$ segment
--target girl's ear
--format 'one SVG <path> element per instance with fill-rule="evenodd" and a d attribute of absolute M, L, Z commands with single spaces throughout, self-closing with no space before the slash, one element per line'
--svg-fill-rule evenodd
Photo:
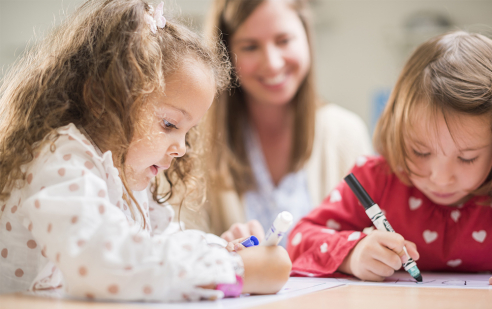
<path fill-rule="evenodd" d="M 85 102 L 92 117 L 96 119 L 100 118 L 103 113 L 105 108 L 104 104 L 105 100 L 105 94 L 101 85 L 93 81 L 90 77 L 84 84 L 83 94 L 83 98 Z"/>

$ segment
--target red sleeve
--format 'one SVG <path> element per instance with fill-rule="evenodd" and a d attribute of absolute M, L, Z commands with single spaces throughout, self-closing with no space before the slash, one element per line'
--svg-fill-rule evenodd
<path fill-rule="evenodd" d="M 366 235 L 361 232 L 365 227 L 372 226 L 372 223 L 366 214 L 364 209 L 346 183 L 342 181 L 325 199 L 320 206 L 314 209 L 310 214 L 299 221 L 290 234 L 287 249 L 293 264 L 292 275 L 319 276 L 333 275 L 351 250 Z M 382 190 L 389 175 L 386 162 L 380 157 L 360 157 L 351 172 L 355 175 L 362 185 L 373 199 L 377 200 L 381 194 Z"/>

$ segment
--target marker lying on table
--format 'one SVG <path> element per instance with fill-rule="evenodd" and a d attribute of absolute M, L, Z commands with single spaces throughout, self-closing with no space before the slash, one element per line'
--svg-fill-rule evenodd
<path fill-rule="evenodd" d="M 378 230 L 391 232 L 395 232 L 382 212 L 379 206 L 375 203 L 362 186 L 354 175 L 352 173 L 344 178 L 346 182 L 358 199 L 365 209 L 367 214 L 371 220 Z M 404 269 L 415 279 L 419 282 L 422 282 L 422 277 L 420 272 L 414 260 L 410 256 L 407 251 L 406 247 L 404 245 L 403 249 L 409 260 L 403 264 Z"/>
<path fill-rule="evenodd" d="M 293 218 L 292 214 L 286 211 L 283 211 L 277 216 L 269 230 L 268 230 L 264 240 L 262 241 L 260 245 L 265 246 L 270 246 L 277 245 L 290 227 L 293 222 Z"/>
<path fill-rule="evenodd" d="M 241 242 L 241 243 L 244 247 L 248 247 L 257 246 L 259 244 L 259 240 L 255 236 L 251 236 L 249 237 Z"/>

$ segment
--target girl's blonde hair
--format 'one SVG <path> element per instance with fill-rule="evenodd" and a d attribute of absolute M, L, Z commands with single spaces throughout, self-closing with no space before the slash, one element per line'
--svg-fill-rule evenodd
<path fill-rule="evenodd" d="M 391 94 L 383 113 L 376 126 L 374 136 L 374 145 L 376 150 L 387 159 L 392 171 L 396 173 L 403 182 L 410 184 L 407 176 L 412 173 L 407 164 L 408 156 L 405 138 L 411 130 L 411 122 L 415 117 L 418 108 L 423 108 L 432 116 L 443 115 L 449 129 L 449 115 L 471 115 L 475 116 L 486 115 L 492 122 L 492 40 L 482 35 L 469 33 L 462 31 L 456 31 L 430 39 L 417 48 L 405 65 Z M 490 192 L 492 187 L 491 174 L 486 181 L 474 194 L 485 194 Z"/>
<path fill-rule="evenodd" d="M 168 19 L 166 26 L 153 34 L 145 19 L 151 8 L 144 0 L 92 0 L 86 2 L 71 15 L 42 42 L 20 60 L 6 76 L 0 92 L 0 200 L 6 200 L 14 186 L 24 183 L 25 176 L 20 167 L 32 161 L 36 150 L 50 142 L 54 152 L 54 142 L 58 136 L 56 129 L 71 123 L 84 128 L 101 151 L 111 150 L 115 166 L 120 169 L 120 174 L 128 195 L 136 204 L 141 214 L 142 210 L 128 188 L 124 164 L 129 145 L 138 127 L 140 113 L 150 93 L 165 90 L 166 78 L 181 67 L 184 60 L 191 59 L 202 62 L 211 69 L 217 88 L 221 91 L 228 83 L 230 65 L 224 51 L 219 45 L 207 46 L 203 39 L 177 23 Z M 176 160 L 164 175 L 170 186 L 165 197 L 170 198 L 178 187 L 183 187 L 185 192 L 196 187 L 199 175 L 195 173 L 196 149 L 191 146 L 197 131 L 192 129 L 186 137 L 187 154 Z M 166 199 L 157 199 L 159 184 L 152 187 L 154 199 L 162 204 Z"/>
<path fill-rule="evenodd" d="M 247 112 L 242 88 L 238 88 L 231 91 L 221 93 L 212 107 L 207 117 L 207 126 L 212 139 L 209 160 L 210 169 L 209 174 L 214 190 L 234 189 L 237 193 L 241 194 L 254 187 L 255 182 L 247 156 L 245 146 L 245 124 L 247 120 Z M 294 128 L 293 143 L 290 161 L 289 171 L 293 172 L 302 168 L 311 155 L 314 138 L 315 114 L 319 102 L 316 92 L 313 66 L 311 65 L 307 74 L 291 103 L 294 111 Z M 206 28 L 207 34 L 215 41 L 219 41 L 226 46 L 231 60 L 234 56 L 230 49 L 230 40 L 238 29 L 253 12 L 259 6 L 267 0 L 214 0 Z M 312 29 L 307 1 L 299 0 L 282 0 L 296 12 L 304 27 L 310 49 L 311 59 L 313 59 L 312 36 Z M 233 70 L 231 74 L 232 80 L 237 81 L 237 76 Z"/>

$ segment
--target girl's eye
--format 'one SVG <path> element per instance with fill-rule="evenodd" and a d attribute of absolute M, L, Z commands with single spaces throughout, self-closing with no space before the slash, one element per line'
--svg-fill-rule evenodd
<path fill-rule="evenodd" d="M 166 129 L 177 129 L 177 127 L 175 125 L 164 119 L 163 120 L 163 124 Z"/>
<path fill-rule="evenodd" d="M 463 163 L 468 164 L 472 164 L 478 157 L 473 158 L 469 159 L 467 159 L 459 157 L 459 160 Z"/>
<path fill-rule="evenodd" d="M 257 46 L 255 45 L 248 45 L 244 46 L 240 49 L 243 51 L 252 51 L 256 50 Z"/>
<path fill-rule="evenodd" d="M 419 152 L 414 149 L 413 150 L 414 154 L 419 157 L 427 157 L 431 154 L 429 153 L 425 153 Z"/>
<path fill-rule="evenodd" d="M 280 40 L 278 42 L 279 45 L 287 45 L 290 41 L 290 39 L 288 38 Z"/>

